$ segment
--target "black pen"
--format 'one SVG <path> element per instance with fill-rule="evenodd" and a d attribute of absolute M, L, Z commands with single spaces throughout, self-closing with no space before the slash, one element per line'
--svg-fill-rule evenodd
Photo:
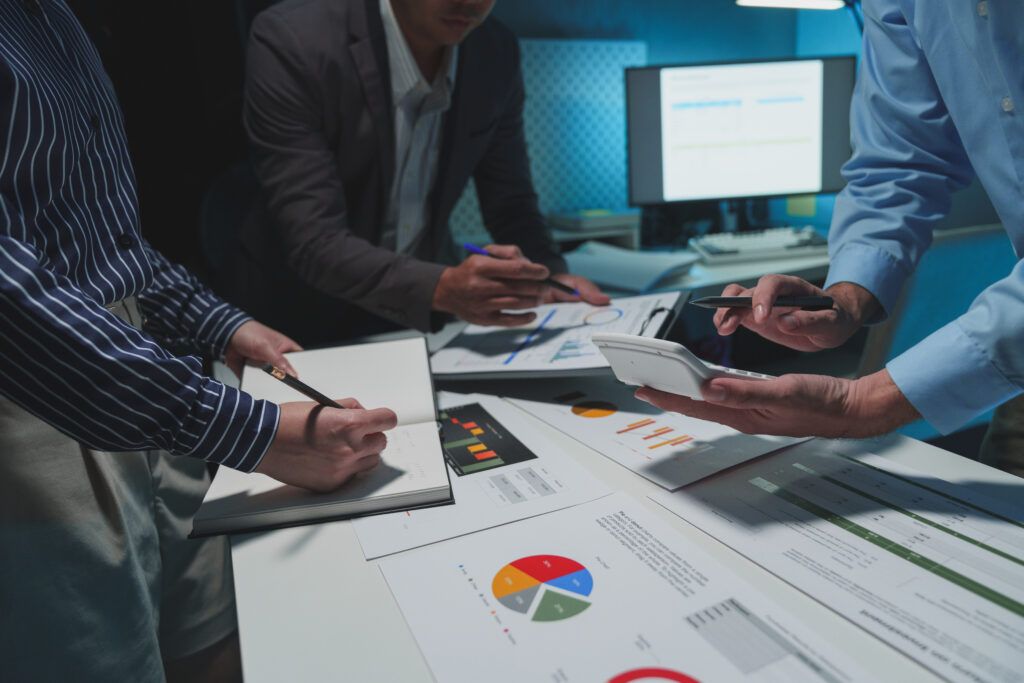
<path fill-rule="evenodd" d="M 299 380 L 295 377 L 274 366 L 270 363 L 264 363 L 262 369 L 267 373 L 308 397 L 316 401 L 323 406 L 341 409 L 346 409 L 342 406 Z"/>
<path fill-rule="evenodd" d="M 579 291 L 573 288 L 555 280 L 549 277 L 544 280 L 544 283 L 566 293 L 580 296 Z M 464 248 L 470 252 L 495 258 L 499 258 L 488 252 L 484 249 L 470 243 L 465 243 Z"/>
<path fill-rule="evenodd" d="M 773 306 L 783 308 L 799 308 L 803 310 L 825 310 L 833 308 L 834 300 L 829 296 L 799 296 L 787 297 L 783 296 L 776 299 Z M 739 307 L 750 308 L 752 304 L 752 297 L 746 296 L 713 296 L 700 298 L 689 302 L 691 304 L 707 308 Z"/>

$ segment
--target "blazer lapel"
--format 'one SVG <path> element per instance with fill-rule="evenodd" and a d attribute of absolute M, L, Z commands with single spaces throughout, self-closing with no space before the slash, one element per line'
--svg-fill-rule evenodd
<path fill-rule="evenodd" d="M 374 122 L 382 171 L 381 183 L 382 195 L 379 199 L 382 211 L 388 200 L 393 179 L 395 162 L 394 131 L 390 77 L 383 26 L 375 0 L 353 2 L 353 17 L 350 27 L 352 41 L 348 47 L 361 82 L 367 106 Z"/>

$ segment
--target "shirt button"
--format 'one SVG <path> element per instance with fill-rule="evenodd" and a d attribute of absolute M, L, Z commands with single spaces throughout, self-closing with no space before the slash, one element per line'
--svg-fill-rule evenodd
<path fill-rule="evenodd" d="M 1011 98 L 1008 95 L 1001 100 L 1001 107 L 1003 111 L 1008 113 L 1014 111 L 1014 105 Z"/>
<path fill-rule="evenodd" d="M 89 119 L 89 126 L 95 131 L 99 129 L 100 125 L 100 120 L 98 114 L 92 114 Z"/>
<path fill-rule="evenodd" d="M 122 233 L 116 239 L 117 243 L 121 248 L 126 249 L 131 248 L 134 244 L 134 240 L 130 235 Z"/>
<path fill-rule="evenodd" d="M 30 14 L 37 18 L 43 18 L 44 16 L 42 8 L 38 1 L 39 0 L 25 0 L 23 4 L 26 11 Z"/>
<path fill-rule="evenodd" d="M 988 13 L 987 0 L 980 0 L 977 5 L 977 13 L 983 17 L 987 17 Z"/>

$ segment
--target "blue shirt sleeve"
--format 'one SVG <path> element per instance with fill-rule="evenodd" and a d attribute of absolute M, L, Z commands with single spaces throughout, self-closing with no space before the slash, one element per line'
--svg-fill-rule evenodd
<path fill-rule="evenodd" d="M 931 243 L 934 224 L 949 212 L 952 192 L 967 185 L 974 175 L 956 129 L 941 96 L 928 63 L 901 13 L 893 8 L 873 14 L 871 5 L 865 4 L 864 46 L 851 111 L 851 134 L 854 152 L 842 170 L 848 184 L 836 199 L 829 239 L 831 264 L 826 286 L 845 281 L 857 283 L 872 292 L 885 310 L 875 323 L 892 313 L 902 287 Z"/>
<path fill-rule="evenodd" d="M 961 134 L 981 139 L 999 129 L 988 109 L 978 106 L 978 116 L 967 121 L 970 130 L 957 130 L 930 63 L 919 44 L 913 22 L 909 22 L 896 2 L 865 2 L 864 50 L 851 115 L 854 154 L 843 170 L 849 184 L 837 198 L 830 236 L 831 265 L 826 287 L 843 281 L 857 283 L 876 295 L 884 310 L 874 323 L 892 313 L 902 287 L 931 243 L 934 225 L 949 212 L 951 193 L 969 183 L 974 174 Z M 1024 387 L 1024 269 L 1019 262 L 1010 274 L 979 294 L 967 312 L 888 363 L 887 369 L 900 390 L 929 423 L 941 432 L 950 433 L 978 415 L 1020 393 Z M 969 58 L 967 46 L 948 46 L 948 61 Z"/>

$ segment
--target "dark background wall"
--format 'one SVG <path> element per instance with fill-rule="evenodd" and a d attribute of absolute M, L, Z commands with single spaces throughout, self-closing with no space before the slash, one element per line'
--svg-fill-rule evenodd
<path fill-rule="evenodd" d="M 143 230 L 150 242 L 173 259 L 201 272 L 203 268 L 196 225 L 202 198 L 211 180 L 233 162 L 246 158 L 245 143 L 240 124 L 241 90 L 243 65 L 241 36 L 249 18 L 271 0 L 180 0 L 158 3 L 129 0 L 67 0 L 95 41 L 117 90 L 123 111 L 138 183 Z M 493 13 L 523 38 L 631 39 L 648 41 L 649 63 L 663 63 L 792 56 L 796 45 L 796 13 L 784 10 L 762 11 L 741 8 L 725 0 L 498 0 Z"/>

